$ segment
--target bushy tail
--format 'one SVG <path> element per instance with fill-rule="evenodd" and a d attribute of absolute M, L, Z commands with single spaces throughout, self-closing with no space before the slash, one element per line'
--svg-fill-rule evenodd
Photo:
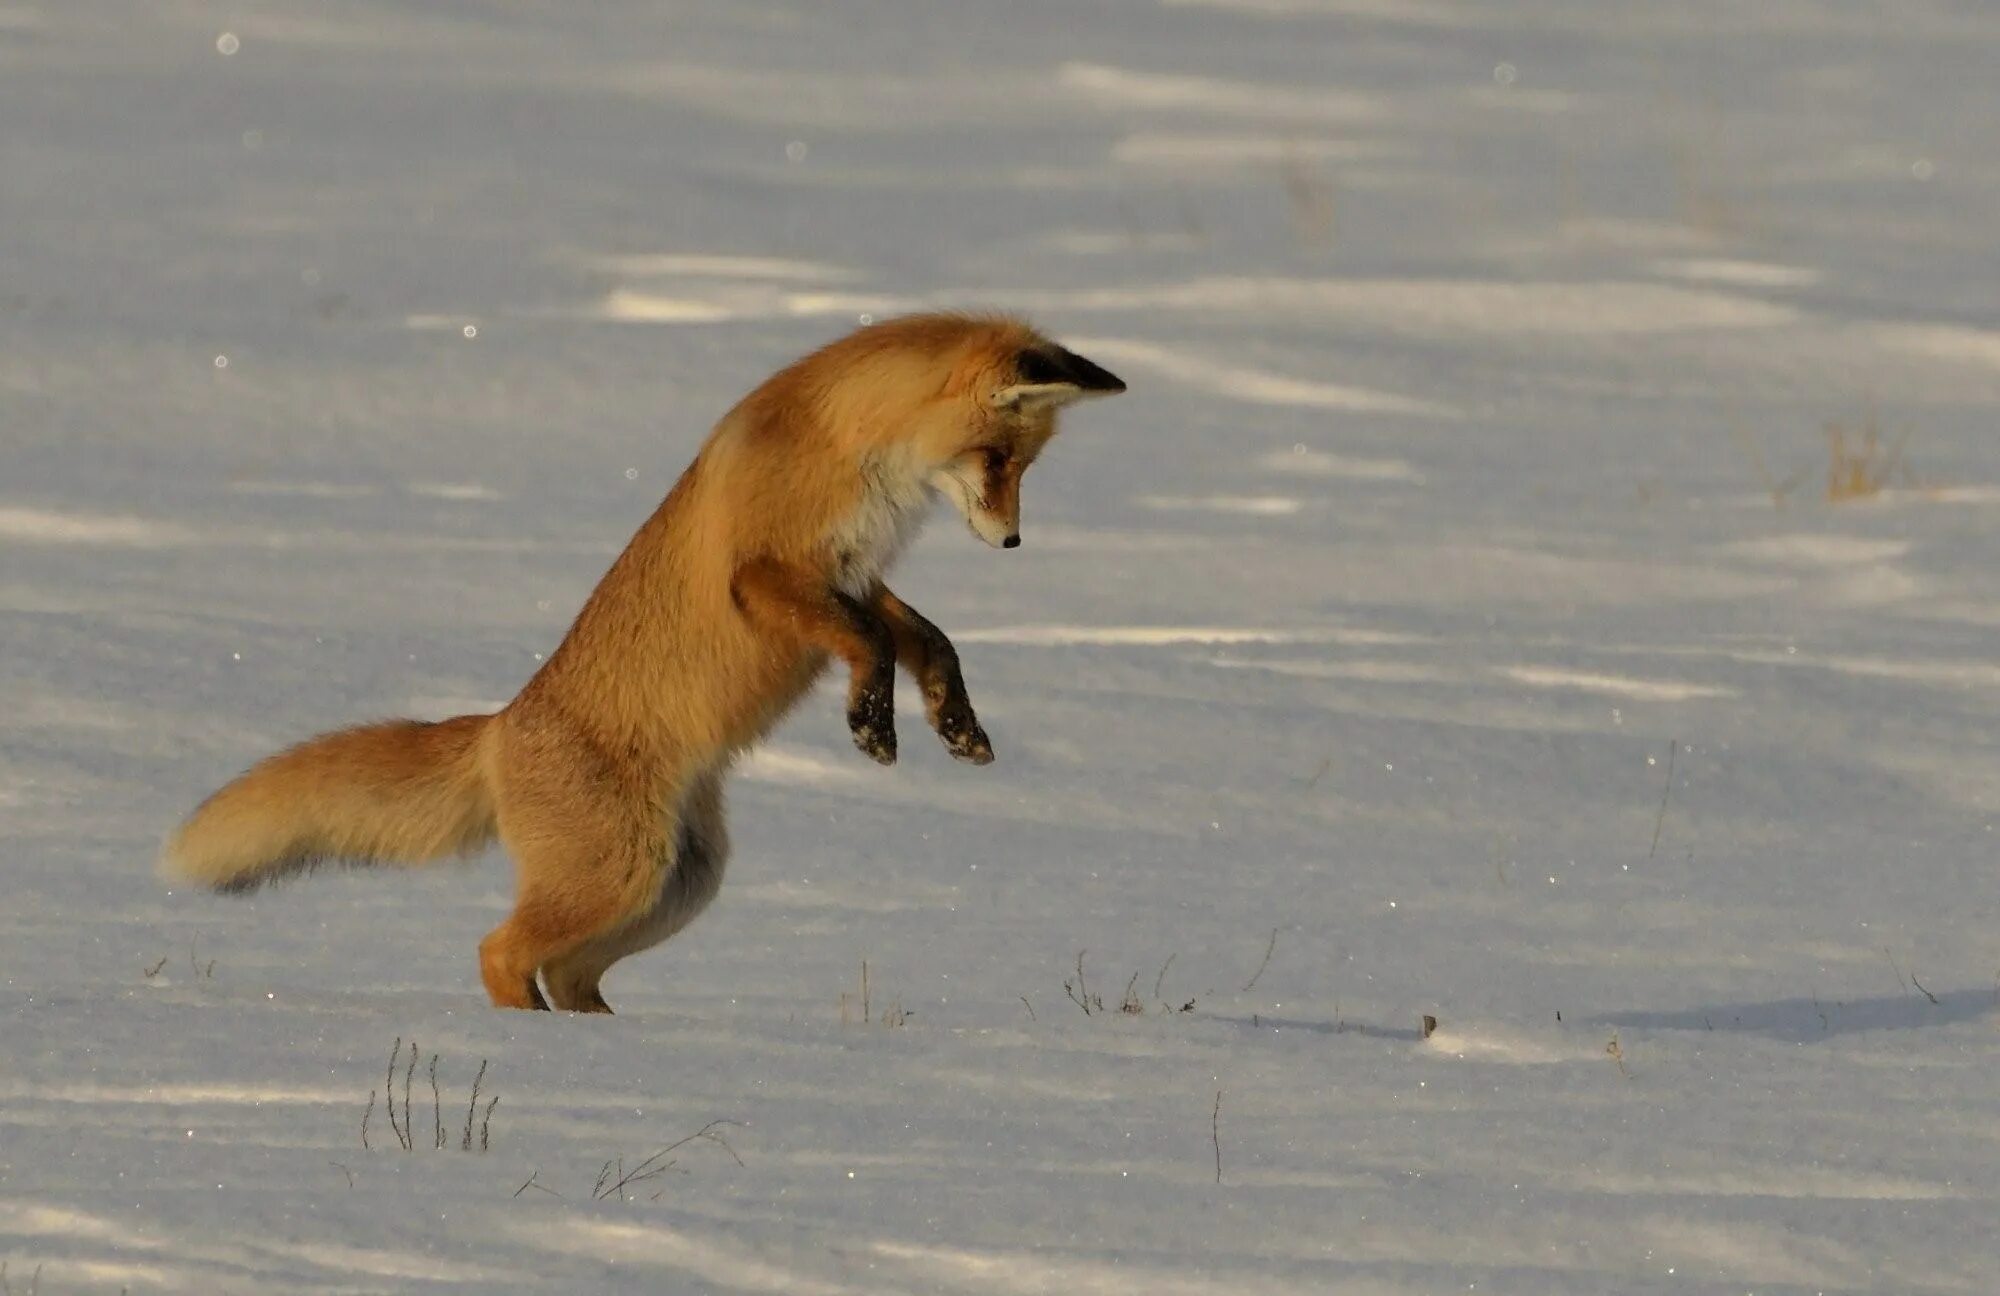
<path fill-rule="evenodd" d="M 163 874 L 227 891 L 248 890 L 327 861 L 415 864 L 471 853 L 496 835 L 494 804 L 481 757 L 481 740 L 493 716 L 462 716 L 435 723 L 402 720 L 366 725 L 322 735 L 265 759 L 209 797 L 169 837 L 160 860 Z"/>

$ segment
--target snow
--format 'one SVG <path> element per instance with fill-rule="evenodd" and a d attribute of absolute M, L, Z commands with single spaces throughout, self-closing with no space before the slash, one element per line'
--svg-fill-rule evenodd
<path fill-rule="evenodd" d="M 611 3 L 5 0 L 0 13 L 0 983 L 0 1259 L 15 1290 L 211 1292 L 1319 1293 L 1991 1292 L 2000 1194 L 2000 661 L 2000 320 L 1993 315 L 2000 12 L 1947 2 L 1581 5 L 1550 0 L 1109 0 L 1083 5 Z M 1130 394 L 1075 411 L 1026 484 L 1023 548 L 995 553 L 941 513 L 898 570 L 897 590 L 955 637 L 998 763 L 954 765 L 903 692 L 903 760 L 879 770 L 850 748 L 831 684 L 732 783 L 732 872 L 707 916 L 608 978 L 615 1019 L 496 1013 L 480 993 L 473 949 L 509 904 L 507 865 L 323 875 L 243 900 L 166 890 L 150 873 L 158 839 L 201 795 L 277 744 L 369 716 L 491 709 L 517 690 L 718 414 L 774 367 L 871 314 L 930 304 L 1013 307 L 1129 379 Z M 1904 456 L 1875 496 L 1827 503 L 1828 423 Z M 395 1042 L 418 1046 L 411 1151 L 390 1133 L 381 1092 Z M 606 1201 L 592 1188 L 717 1120 L 719 1135 Z M 471 1085 L 483 1059 L 491 1146 L 459 1150 Z"/>

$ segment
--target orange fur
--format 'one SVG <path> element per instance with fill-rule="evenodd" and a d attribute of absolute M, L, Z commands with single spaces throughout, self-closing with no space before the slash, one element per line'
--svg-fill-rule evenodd
<path fill-rule="evenodd" d="M 1011 319 L 924 314 L 862 328 L 777 372 L 722 418 L 685 474 L 599 582 L 556 652 L 497 716 L 373 725 L 326 735 L 269 758 L 206 800 L 167 842 L 167 872 L 225 890 L 248 888 L 322 860 L 417 863 L 476 850 L 497 835 L 517 863 L 517 908 L 481 945 L 481 974 L 496 1005 L 543 1008 L 537 973 L 560 1008 L 606 1011 L 598 981 L 613 961 L 671 936 L 713 897 L 728 852 L 720 786 L 733 758 L 774 726 L 836 655 L 850 666 L 849 721 L 858 745 L 878 760 L 894 760 L 893 668 L 898 658 L 922 682 L 928 718 L 956 757 L 982 764 L 991 759 L 946 637 L 880 583 L 940 487 L 990 543 L 1017 543 L 1019 477 L 1054 433 L 1056 408 L 1077 396 L 1123 390 L 1115 379 Z M 1024 377 L 1023 357 L 1032 352 L 1040 367 Z"/>

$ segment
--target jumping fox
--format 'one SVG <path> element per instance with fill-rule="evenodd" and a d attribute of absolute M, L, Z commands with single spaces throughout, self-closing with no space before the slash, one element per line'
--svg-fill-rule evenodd
<path fill-rule="evenodd" d="M 944 495 L 988 545 L 1017 547 L 1021 476 L 1055 433 L 1058 410 L 1079 399 L 1123 392 L 1121 380 L 1014 319 L 921 314 L 863 327 L 777 372 L 720 419 L 690 466 L 592 592 L 558 649 L 498 714 L 370 724 L 325 734 L 266 759 L 206 799 L 166 841 L 163 871 L 225 891 L 244 891 L 329 861 L 417 864 L 475 852 L 497 836 L 517 865 L 516 907 L 479 945 L 481 977 L 496 1006 L 609 1012 L 599 984 L 614 962 L 670 938 L 706 906 L 720 886 L 727 852 L 722 783 L 735 757 L 769 731 L 835 657 L 848 666 L 847 719 L 857 748 L 885 765 L 897 758 L 892 691 L 898 662 L 919 682 L 929 723 L 956 759 L 986 765 L 994 753 L 969 701 L 952 642 L 883 584 L 883 575 L 921 525 L 934 493 Z"/>

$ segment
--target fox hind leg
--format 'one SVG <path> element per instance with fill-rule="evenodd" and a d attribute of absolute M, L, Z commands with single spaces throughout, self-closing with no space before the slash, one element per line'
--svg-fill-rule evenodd
<path fill-rule="evenodd" d="M 692 921 L 713 899 L 721 884 L 728 853 L 720 774 L 709 774 L 696 782 L 681 809 L 676 846 L 652 906 L 641 917 L 542 964 L 541 974 L 555 1008 L 579 1012 L 611 1012 L 600 989 L 601 978 L 618 961 L 665 941 Z"/>
<path fill-rule="evenodd" d="M 565 801 L 561 812 L 550 811 L 547 799 L 526 802 L 544 808 L 529 816 L 501 813 L 501 835 L 518 868 L 518 893 L 514 911 L 480 943 L 481 977 L 495 1006 L 529 1009 L 549 1007 L 535 983 L 537 970 L 594 940 L 633 922 L 651 911 L 660 894 L 665 863 L 664 843 L 675 830 L 673 823 L 638 823 L 608 796 Z"/>
<path fill-rule="evenodd" d="M 510 921 L 489 934 L 480 944 L 481 977 L 495 1007 L 529 1010 L 548 1011 L 549 1005 L 531 974 L 520 976 L 517 958 L 513 957 L 510 942 Z"/>

